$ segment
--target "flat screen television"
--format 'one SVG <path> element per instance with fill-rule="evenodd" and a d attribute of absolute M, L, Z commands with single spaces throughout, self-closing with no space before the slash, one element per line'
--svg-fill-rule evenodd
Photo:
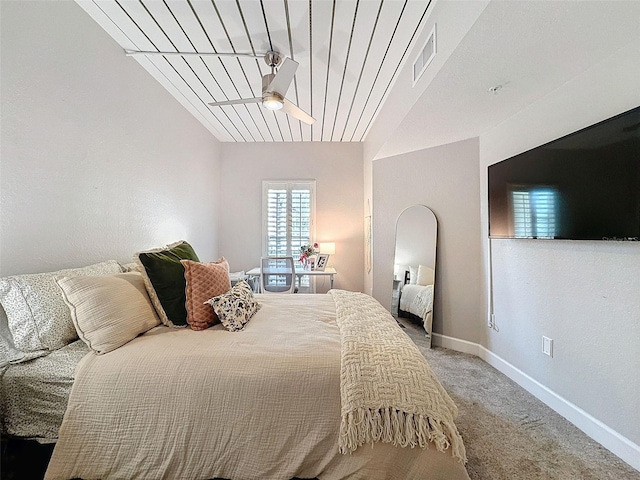
<path fill-rule="evenodd" d="M 489 237 L 494 238 L 517 238 L 640 241 L 640 107 L 633 109 L 488 167 L 489 219 Z"/>

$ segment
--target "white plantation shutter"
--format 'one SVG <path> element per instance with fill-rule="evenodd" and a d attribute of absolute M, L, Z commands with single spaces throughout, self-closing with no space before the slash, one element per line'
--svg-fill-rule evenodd
<path fill-rule="evenodd" d="M 512 191 L 512 208 L 514 232 L 514 237 L 529 237 L 533 236 L 532 219 L 529 193 L 525 191 Z"/>
<path fill-rule="evenodd" d="M 519 190 L 515 190 L 511 192 L 512 213 L 513 217 L 514 236 L 528 238 L 532 237 L 539 238 L 552 238 L 556 236 L 556 207 L 557 193 L 555 190 L 547 188 L 536 188 L 527 190 L 523 189 Z"/>
<path fill-rule="evenodd" d="M 264 181 L 263 186 L 263 255 L 292 255 L 296 261 L 300 254 L 300 247 L 310 242 L 313 237 L 315 188 L 315 181 L 277 182 Z"/>

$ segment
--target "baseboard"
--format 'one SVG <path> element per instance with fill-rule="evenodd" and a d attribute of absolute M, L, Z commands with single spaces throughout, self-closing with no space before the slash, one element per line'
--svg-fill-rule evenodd
<path fill-rule="evenodd" d="M 433 334 L 433 345 L 443 347 L 477 356 L 517 383 L 526 390 L 568 420 L 585 433 L 634 468 L 640 472 L 640 446 L 631 441 L 572 403 L 565 399 L 519 369 L 479 344 L 439 334 Z"/>
<path fill-rule="evenodd" d="M 446 336 L 441 334 L 433 333 L 432 342 L 433 346 L 438 346 L 465 353 L 471 354 L 480 357 L 480 351 L 481 345 L 474 343 L 468 341 Z"/>

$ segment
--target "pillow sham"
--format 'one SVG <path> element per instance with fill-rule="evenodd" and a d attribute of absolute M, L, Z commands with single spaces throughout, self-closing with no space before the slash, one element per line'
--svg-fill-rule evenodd
<path fill-rule="evenodd" d="M 418 269 L 418 268 L 410 266 L 409 267 L 410 275 L 410 279 L 409 284 L 415 285 L 416 283 L 417 285 Z"/>
<path fill-rule="evenodd" d="M 418 269 L 417 274 L 416 284 L 421 286 L 432 285 L 434 282 L 434 270 L 431 268 L 424 265 L 419 265 Z"/>
<path fill-rule="evenodd" d="M 14 347 L 23 352 L 49 351 L 61 348 L 78 338 L 67 306 L 55 280 L 59 275 L 68 277 L 104 275 L 120 273 L 122 268 L 117 261 L 111 260 L 80 268 L 67 269 L 54 272 L 20 275 L 0 278 L 0 301 L 6 313 L 8 326 L 13 338 Z"/>
<path fill-rule="evenodd" d="M 2 305 L 0 305 L 0 373 L 3 367 L 11 363 L 21 363 L 39 357 L 48 355 L 50 352 L 47 350 L 42 350 L 25 353 L 15 348 L 12 335 L 9 329 L 7 318 Z"/>
<path fill-rule="evenodd" d="M 139 271 L 138 263 L 134 262 L 130 262 L 130 263 L 121 264 L 122 273 L 123 272 L 135 272 Z"/>
<path fill-rule="evenodd" d="M 187 322 L 193 330 L 204 330 L 218 322 L 218 317 L 211 307 L 206 303 L 210 298 L 223 294 L 230 290 L 231 286 L 229 271 L 229 265 L 226 259 L 223 257 L 215 262 L 207 263 L 200 263 L 189 260 L 180 261 L 184 267 L 186 284 L 185 292 L 186 298 Z"/>
<path fill-rule="evenodd" d="M 206 302 L 212 307 L 223 325 L 228 331 L 235 332 L 243 330 L 253 315 L 259 310 L 261 306 L 255 299 L 252 290 L 246 281 L 241 281 L 234 285 L 228 292 L 213 298 Z"/>
<path fill-rule="evenodd" d="M 150 300 L 141 274 L 137 272 L 130 272 L 106 276 L 63 277 L 56 280 L 62 292 L 65 303 L 68 305 L 74 325 L 80 338 L 97 354 L 103 354 L 114 350 L 161 323 Z"/>
<path fill-rule="evenodd" d="M 200 261 L 191 245 L 185 241 L 179 241 L 165 247 L 136 253 L 134 257 L 141 273 L 151 301 L 160 319 L 165 325 L 173 327 L 187 327 L 187 312 L 185 304 L 186 300 L 185 290 L 186 284 L 184 267 L 180 260 Z"/>

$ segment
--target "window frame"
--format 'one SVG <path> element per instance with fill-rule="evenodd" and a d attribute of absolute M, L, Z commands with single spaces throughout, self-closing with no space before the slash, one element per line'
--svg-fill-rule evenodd
<path fill-rule="evenodd" d="M 295 187 L 306 188 L 310 189 L 310 212 L 309 241 L 314 241 L 315 234 L 316 214 L 316 180 L 263 180 L 262 185 L 262 244 L 261 246 L 262 256 L 267 256 L 269 240 L 268 235 L 268 193 L 270 189 L 280 188 L 287 190 L 287 196 Z M 292 252 L 295 263 L 298 259 L 297 252 Z M 289 237 L 290 235 L 290 225 L 288 219 L 287 231 Z M 291 207 L 287 205 L 288 213 Z M 290 238 L 286 241 L 289 242 Z"/>

